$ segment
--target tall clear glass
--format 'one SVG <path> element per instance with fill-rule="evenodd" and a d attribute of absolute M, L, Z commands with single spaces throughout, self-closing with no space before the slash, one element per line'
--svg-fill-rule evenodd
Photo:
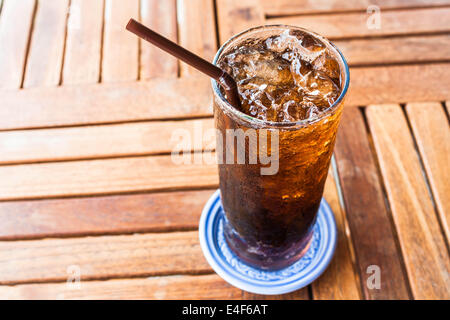
<path fill-rule="evenodd" d="M 312 238 L 313 228 L 321 200 L 335 141 L 345 96 L 349 83 L 349 72 L 347 64 L 342 54 L 331 42 L 321 36 L 301 28 L 282 25 L 276 25 L 252 28 L 233 37 L 220 48 L 215 57 L 214 64 L 231 48 L 250 38 L 265 38 L 282 33 L 286 30 L 296 30 L 309 34 L 323 43 L 339 64 L 341 93 L 335 103 L 316 118 L 294 122 L 276 122 L 260 120 L 245 114 L 235 108 L 227 102 L 216 81 L 212 81 L 214 117 L 218 136 L 218 147 L 223 147 L 223 152 L 218 152 L 221 199 L 225 213 L 225 236 L 230 249 L 243 260 L 252 265 L 264 269 L 279 269 L 294 263 L 306 253 Z M 277 162 L 270 165 L 279 167 L 275 174 L 262 174 L 261 168 L 267 168 L 268 164 L 258 160 L 256 164 L 249 160 L 255 152 L 251 147 L 249 129 L 256 134 L 257 142 L 267 138 L 268 143 L 264 151 L 269 155 L 278 154 Z M 236 161 L 239 143 L 228 145 L 226 136 L 227 132 L 234 132 L 241 128 L 245 138 L 246 160 L 244 164 L 227 162 L 226 155 L 230 151 Z M 278 136 L 278 145 L 270 139 L 270 135 Z M 260 152 L 263 145 L 259 144 L 256 152 Z"/>

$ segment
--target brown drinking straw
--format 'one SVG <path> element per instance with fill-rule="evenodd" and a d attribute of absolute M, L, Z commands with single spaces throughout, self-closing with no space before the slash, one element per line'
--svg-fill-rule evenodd
<path fill-rule="evenodd" d="M 236 83 L 230 75 L 216 66 L 173 42 L 150 29 L 133 19 L 130 19 L 126 27 L 126 29 L 132 32 L 141 38 L 149 42 L 181 60 L 207 75 L 219 82 L 219 83 L 225 91 L 230 104 L 239 109 L 240 107 L 240 102 Z"/>

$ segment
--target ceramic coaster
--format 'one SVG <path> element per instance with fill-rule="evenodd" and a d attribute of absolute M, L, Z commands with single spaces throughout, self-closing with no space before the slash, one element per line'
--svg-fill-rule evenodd
<path fill-rule="evenodd" d="M 335 249 L 337 238 L 337 231 L 333 213 L 326 201 L 322 199 L 314 229 L 314 233 L 310 247 L 305 255 L 295 263 L 283 269 L 272 271 L 262 270 L 248 265 L 241 260 L 231 251 L 226 242 L 223 230 L 224 214 L 220 198 L 220 193 L 218 189 L 207 202 L 203 210 L 199 226 L 199 235 L 201 247 L 208 262 L 217 274 L 233 286 L 252 293 L 271 295 L 288 293 L 297 290 L 310 284 L 321 275 L 331 261 Z"/>

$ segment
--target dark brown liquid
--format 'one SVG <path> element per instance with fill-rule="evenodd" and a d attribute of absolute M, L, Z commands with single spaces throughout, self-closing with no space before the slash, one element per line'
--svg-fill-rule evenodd
<path fill-rule="evenodd" d="M 268 49 L 267 43 L 276 40 L 276 36 L 268 39 L 249 40 L 241 46 L 233 48 L 224 54 L 218 63 L 236 79 L 241 96 L 242 111 L 259 119 L 282 122 L 306 119 L 318 119 L 315 122 L 289 129 L 278 129 L 279 139 L 279 171 L 274 175 L 261 175 L 260 169 L 268 165 L 251 164 L 219 164 L 221 197 L 227 220 L 225 231 L 227 241 L 232 250 L 244 260 L 253 265 L 267 269 L 275 269 L 284 267 L 296 261 L 306 250 L 312 235 L 312 229 L 321 200 L 337 131 L 342 105 L 326 116 L 319 118 L 321 113 L 330 107 L 340 94 L 339 75 L 335 70 L 337 62 L 325 61 L 331 64 L 330 70 L 323 69 L 324 64 L 301 58 L 303 53 L 298 51 L 298 62 L 287 62 L 282 56 L 292 52 L 288 45 L 277 51 Z M 214 105 L 215 124 L 224 137 L 227 129 L 239 129 L 246 130 L 258 128 L 249 123 L 234 120 L 234 116 L 221 110 L 217 96 Z M 323 45 L 311 38 L 304 39 L 303 44 L 310 44 L 309 49 L 303 49 L 328 55 Z M 296 80 L 298 69 L 305 82 Z M 251 152 L 247 140 L 245 154 Z M 291 67 L 300 62 L 301 68 Z M 260 129 L 256 129 L 257 135 L 260 136 Z M 235 144 L 233 152 L 237 153 Z"/>

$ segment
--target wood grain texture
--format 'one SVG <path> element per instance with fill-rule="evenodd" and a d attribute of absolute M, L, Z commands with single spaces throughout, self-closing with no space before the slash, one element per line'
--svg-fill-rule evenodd
<path fill-rule="evenodd" d="M 372 39 L 339 40 L 334 43 L 342 52 L 350 66 L 377 64 L 402 63 L 424 62 L 445 61 L 450 59 L 450 35 L 435 35 L 433 36 L 394 37 L 383 39 L 376 38 Z M 439 50 L 434 50 L 431 48 L 439 48 Z"/>
<path fill-rule="evenodd" d="M 176 274 L 187 273 L 192 274 L 210 272 L 210 268 L 203 256 L 196 231 L 154 234 L 107 236 L 66 239 L 54 239 L 0 242 L 0 284 L 58 281 L 63 282 L 68 279 L 68 268 L 72 266 L 80 271 L 80 280 L 141 276 Z"/>
<path fill-rule="evenodd" d="M 24 87 L 59 84 L 60 61 L 64 62 L 64 84 L 74 84 L 156 78 L 147 82 L 129 82 L 18 90 L 3 90 L 0 96 L 0 130 L 40 128 L 44 129 L 0 132 L 0 231 L 0 249 L 0 298 L 93 299 L 274 299 L 404 299 L 408 298 L 449 299 L 449 257 L 442 230 L 448 235 L 448 153 L 448 109 L 430 113 L 424 107 L 439 107 L 426 101 L 444 101 L 450 98 L 449 75 L 449 8 L 417 8 L 449 5 L 448 1 L 391 0 L 370 2 L 382 8 L 382 26 L 379 31 L 366 28 L 368 2 L 361 0 L 337 1 L 282 0 L 274 1 L 217 0 L 218 29 L 222 43 L 232 35 L 249 27 L 265 24 L 264 14 L 275 15 L 333 12 L 329 14 L 268 19 L 267 23 L 287 19 L 316 25 L 330 34 L 353 66 L 346 106 L 386 103 L 428 102 L 407 104 L 406 110 L 417 145 L 416 151 L 405 117 L 398 106 L 371 106 L 368 110 L 369 125 L 375 139 L 376 155 L 371 150 L 371 137 L 366 130 L 363 117 L 356 108 L 346 108 L 336 147 L 336 156 L 345 209 L 339 205 L 336 186 L 329 177 L 324 194 L 336 215 L 339 239 L 335 257 L 326 272 L 309 287 L 287 295 L 269 297 L 247 293 L 228 285 L 215 274 L 195 275 L 212 272 L 200 251 L 196 229 L 201 208 L 218 183 L 216 165 L 173 165 L 170 156 L 153 155 L 170 151 L 171 128 L 195 130 L 195 123 L 212 126 L 211 119 L 173 121 L 177 119 L 211 116 L 211 91 L 209 79 L 203 77 L 175 79 L 178 71 L 177 61 L 150 45 L 141 43 L 141 58 L 114 65 L 130 53 L 106 48 L 115 38 L 113 24 L 106 22 L 102 45 L 103 1 L 73 0 L 65 58 L 57 58 L 60 26 L 65 16 L 55 15 L 56 20 L 39 18 L 47 8 L 45 0 L 39 0 L 28 55 L 19 68 L 21 56 L 13 53 L 21 78 L 6 81 L 6 89 L 18 89 L 25 66 Z M 204 56 L 217 51 L 212 0 L 178 0 L 181 43 Z M 140 16 L 145 24 L 177 41 L 176 1 L 141 0 Z M 0 89 L 3 77 L 12 76 L 1 67 L 11 32 L 2 34 L 5 9 L 35 2 L 5 0 L 0 20 Z M 368 265 L 381 266 L 381 290 L 368 289 Z M 34 10 L 24 10 L 14 21 L 28 38 Z M 131 6 L 137 4 L 106 0 L 105 19 L 124 20 L 126 10 L 108 11 L 108 5 Z M 66 284 L 69 266 L 80 266 L 82 278 L 81 289 Z M 42 32 L 57 24 L 58 37 Z M 435 209 L 425 185 L 428 178 L 435 202 Z M 79 161 L 85 159 L 124 156 L 128 158 Z M 55 163 L 18 164 L 17 162 L 63 161 Z M 396 66 L 360 67 L 387 63 L 401 64 Z M 165 191 L 191 188 L 212 188 L 207 190 Z M 44 51 L 56 57 L 40 60 Z M 422 159 L 426 175 L 424 180 L 418 157 Z M 62 12 L 63 0 L 52 6 Z M 377 158 L 380 162 L 383 179 L 378 176 Z M 179 69 L 182 76 L 190 75 L 190 69 Z M 64 199 L 40 199 L 49 197 L 72 197 Z M 130 234 L 140 232 L 159 232 L 155 234 Z M 52 58 L 58 63 L 45 65 Z M 137 192 L 141 194 L 105 195 Z M 80 127 L 45 128 L 75 125 Z M 386 184 L 386 201 L 382 181 Z"/>
<path fill-rule="evenodd" d="M 406 120 L 399 105 L 384 105 L 367 107 L 367 119 L 372 133 L 380 164 L 381 169 L 398 235 L 413 294 L 416 299 L 450 299 L 450 293 L 448 289 L 450 285 L 450 261 L 448 251 L 442 235 L 434 208 L 429 196 L 424 178 L 421 172 L 420 164 Z"/>
<path fill-rule="evenodd" d="M 139 19 L 139 0 L 105 0 L 105 7 L 104 34 L 102 57 L 102 82 L 127 81 L 135 80 L 138 78 L 139 68 L 138 62 L 139 58 L 139 38 L 125 29 L 125 27 L 130 18 Z"/>
<path fill-rule="evenodd" d="M 156 0 L 141 0 L 141 22 L 145 25 L 173 41 L 177 43 L 176 0 L 168 0 L 164 1 Z M 139 40 L 141 49 L 140 58 L 140 80 L 147 80 L 156 77 L 178 77 L 178 60 L 156 47 L 142 40 Z"/>
<path fill-rule="evenodd" d="M 353 37 L 384 36 L 388 35 L 415 34 L 437 32 L 446 32 L 450 30 L 450 25 L 446 22 L 450 20 L 450 8 L 425 8 L 427 9 L 409 10 L 383 11 L 381 14 L 381 23 L 379 28 L 374 28 L 370 23 L 369 16 L 366 12 L 356 13 L 332 14 L 312 16 L 284 17 L 280 18 L 268 19 L 267 22 L 271 24 L 278 24 L 297 25 L 316 32 L 330 39 L 335 39 Z M 368 27 L 368 20 L 371 27 Z"/>
<path fill-rule="evenodd" d="M 306 287 L 299 290 L 289 293 L 281 295 L 263 295 L 251 293 L 244 291 L 242 291 L 242 297 L 240 297 L 244 300 L 310 300 L 308 289 L 307 287 Z"/>
<path fill-rule="evenodd" d="M 402 0 L 357 0 L 335 1 L 322 1 L 300 0 L 279 0 L 275 1 L 271 0 L 261 0 L 265 12 L 270 15 L 291 15 L 296 14 L 319 13 L 337 12 L 356 11 L 366 11 L 370 4 L 377 6 L 381 9 L 393 9 L 413 7 L 418 8 L 445 5 L 449 4 L 449 0 L 430 0 L 426 1 L 422 0 L 410 0 L 406 1 Z"/>
<path fill-rule="evenodd" d="M 103 123 L 156 119 L 166 119 L 212 115 L 211 81 L 205 77 L 178 79 L 156 79 L 144 82 L 137 82 L 102 84 L 67 86 L 56 88 L 35 88 L 23 90 L 5 90 L 2 94 L 2 105 L 0 109 L 0 128 L 5 129 Z"/>
<path fill-rule="evenodd" d="M 23 87 L 26 88 L 40 86 L 55 86 L 59 84 L 61 76 L 61 71 L 63 59 L 67 17 L 69 5 L 69 0 L 54 1 L 52 0 L 42 0 L 38 3 L 27 63 L 24 79 Z"/>
<path fill-rule="evenodd" d="M 212 119 L 148 122 L 63 128 L 34 130 L 12 131 L 0 132 L 0 164 L 11 163 L 21 163 L 78 159 L 92 159 L 106 157 L 159 154 L 182 150 L 186 151 L 210 149 L 214 148 L 214 124 Z M 192 137 L 198 132 L 203 135 L 208 130 L 212 133 L 210 141 L 193 139 L 192 143 L 184 145 L 179 145 L 180 138 L 179 134 L 184 133 Z"/>
<path fill-rule="evenodd" d="M 441 85 L 450 81 L 450 74 L 446 71 L 450 66 L 448 63 L 437 63 L 433 64 L 396 66 L 383 67 L 355 68 L 350 69 L 351 81 L 349 90 L 346 100 L 346 105 L 362 105 L 386 103 L 401 103 L 411 101 L 439 101 L 447 99 L 450 95 L 450 86 Z"/>
<path fill-rule="evenodd" d="M 69 16 L 67 28 L 67 34 L 65 54 L 63 70 L 63 84 L 97 83 L 100 78 L 101 50 L 102 40 L 103 10 L 103 0 L 93 0 L 89 1 L 79 0 L 71 0 Z"/>
<path fill-rule="evenodd" d="M 59 283 L 55 284 L 31 284 L 11 286 L 0 286 L 0 298 L 9 300 L 14 299 L 115 299 L 124 300 L 122 299 L 180 300 L 191 300 L 199 299 L 203 300 L 216 299 L 241 299 L 241 290 L 231 286 L 215 274 L 194 276 L 184 275 L 157 277 L 100 281 L 85 281 L 81 282 L 79 288 L 74 284 Z"/>
<path fill-rule="evenodd" d="M 344 211 L 340 204 L 339 200 L 337 187 L 332 172 L 330 171 L 325 185 L 324 196 L 331 208 L 334 214 L 338 231 L 338 241 L 334 256 L 332 261 L 325 271 L 317 280 L 312 283 L 312 295 L 315 300 L 358 300 L 361 298 L 359 277 L 354 267 L 354 259 L 352 256 L 351 237 L 347 229 L 347 223 Z"/>
<path fill-rule="evenodd" d="M 182 156 L 147 156 L 143 157 L 120 158 L 101 160 L 91 160 L 18 165 L 0 166 L 0 176 L 8 178 L 0 180 L 0 200 L 26 199 L 52 197 L 89 195 L 144 191 L 159 191 L 173 189 L 184 189 L 214 187 L 218 186 L 217 164 L 202 164 L 202 159 L 198 162 L 192 157 L 183 158 Z M 205 153 L 205 156 L 215 160 L 215 154 Z M 183 165 L 182 161 L 190 162 Z M 203 155 L 196 154 L 195 157 Z"/>
<path fill-rule="evenodd" d="M 212 61 L 217 49 L 214 10 L 213 0 L 177 0 L 177 15 L 179 30 L 179 44 L 188 50 L 193 52 L 208 61 Z M 191 75 L 195 75 L 199 74 L 199 71 L 184 63 L 180 63 L 180 72 L 181 76 Z"/>
<path fill-rule="evenodd" d="M 212 115 L 211 102 L 211 87 L 209 79 L 200 76 L 177 79 L 156 79 L 145 82 L 132 82 L 113 84 L 101 84 L 20 90 L 6 90 L 2 92 L 2 106 L 0 110 L 0 129 L 27 128 L 85 124 L 108 123 L 139 120 L 180 118 Z M 346 100 L 347 106 L 352 106 L 393 102 L 446 100 L 450 95 L 450 87 L 442 84 L 450 81 L 450 75 L 447 71 L 450 64 L 439 63 L 437 64 L 358 68 L 351 69 L 351 84 Z"/>
<path fill-rule="evenodd" d="M 377 168 L 370 147 L 363 118 L 358 109 L 354 108 L 346 108 L 343 114 L 336 143 L 335 152 L 337 167 L 345 205 L 346 213 L 356 258 L 356 265 L 359 271 L 364 299 L 409 299 L 408 280 L 404 272 L 402 265 L 401 253 L 396 245 L 395 230 L 391 222 L 389 213 L 385 205 L 381 182 L 378 176 Z M 381 276 L 380 289 L 369 289 L 367 282 L 372 273 L 368 273 L 367 268 L 372 265 L 380 266 Z"/>
<path fill-rule="evenodd" d="M 406 111 L 415 137 L 433 194 L 437 209 L 440 217 L 440 221 L 446 236 L 447 242 L 450 242 L 450 171 L 449 167 L 450 161 L 450 130 L 448 124 L 448 120 L 445 111 L 440 103 L 409 103 L 406 107 Z"/>
<path fill-rule="evenodd" d="M 197 229 L 202 208 L 213 192 L 213 190 L 203 190 L 201 191 L 185 191 L 175 192 L 83 198 L 25 201 L 0 202 L 0 239 L 5 240 L 77 236 L 146 232 L 164 232 L 178 230 L 190 230 Z"/>
<path fill-rule="evenodd" d="M 258 0 L 248 0 L 244 1 L 240 0 L 216 0 L 218 21 L 220 45 L 227 41 L 230 37 L 239 33 L 249 28 L 257 26 L 264 25 L 265 23 L 264 13 L 260 3 Z"/>
<path fill-rule="evenodd" d="M 0 89 L 7 88 L 19 88 L 22 84 L 23 71 L 24 71 L 31 27 L 36 3 L 35 0 L 25 0 L 21 1 L 9 0 L 3 4 L 2 9 L 0 23 Z"/>

